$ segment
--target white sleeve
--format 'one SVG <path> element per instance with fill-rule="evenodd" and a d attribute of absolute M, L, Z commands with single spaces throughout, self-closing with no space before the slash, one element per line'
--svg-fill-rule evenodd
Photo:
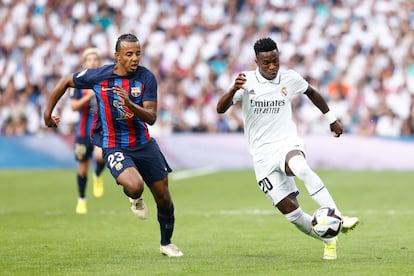
<path fill-rule="evenodd" d="M 241 101 L 242 99 L 244 89 L 243 91 L 243 89 L 239 89 L 234 95 L 233 98 L 233 102 L 232 100 L 233 104 L 234 104 Z"/>
<path fill-rule="evenodd" d="M 289 77 L 289 82 L 291 86 L 290 92 L 291 91 L 293 91 L 294 94 L 303 94 L 307 89 L 309 85 L 307 81 L 300 75 L 295 71 L 293 70 L 288 70 L 287 73 Z"/>

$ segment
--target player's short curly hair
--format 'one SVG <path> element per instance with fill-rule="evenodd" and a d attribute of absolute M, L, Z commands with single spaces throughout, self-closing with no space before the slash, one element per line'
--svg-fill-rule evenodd
<path fill-rule="evenodd" d="M 121 48 L 120 45 L 122 41 L 133 42 L 137 42 L 139 41 L 137 37 L 134 35 L 130 33 L 126 34 L 122 34 L 122 35 L 118 37 L 115 47 L 115 51 L 117 51 L 117 53 L 120 49 Z"/>
<path fill-rule="evenodd" d="M 261 52 L 266 52 L 275 50 L 278 51 L 278 49 L 277 45 L 275 41 L 268 37 L 266 38 L 262 38 L 257 40 L 254 45 L 254 50 L 256 55 Z"/>

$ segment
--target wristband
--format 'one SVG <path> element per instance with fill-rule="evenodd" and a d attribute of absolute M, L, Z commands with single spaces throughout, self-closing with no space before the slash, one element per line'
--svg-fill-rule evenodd
<path fill-rule="evenodd" d="M 326 112 L 328 113 L 323 114 L 327 120 L 329 124 L 330 124 L 334 123 L 337 119 L 335 115 L 330 111 Z"/>

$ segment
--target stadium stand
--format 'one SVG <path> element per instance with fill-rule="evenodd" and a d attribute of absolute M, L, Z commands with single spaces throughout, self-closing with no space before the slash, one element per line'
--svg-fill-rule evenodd
<path fill-rule="evenodd" d="M 0 109 L 0 135 L 7 136 L 37 135 L 47 132 L 58 132 L 63 135 L 70 135 L 78 116 L 70 111 L 68 100 L 61 102 L 58 111 L 62 117 L 62 125 L 56 130 L 43 128 L 42 114 L 45 100 L 58 77 L 77 69 L 81 52 L 87 47 L 98 47 L 104 54 L 106 63 L 112 61 L 115 37 L 126 32 L 137 33 L 145 49 L 141 63 L 155 72 L 159 82 L 159 118 L 152 130 L 154 135 L 162 136 L 173 133 L 192 132 L 225 133 L 242 131 L 240 114 L 237 110 L 227 115 L 218 115 L 215 111 L 216 100 L 227 88 L 235 74 L 242 70 L 254 68 L 252 43 L 259 37 L 270 36 L 276 40 L 281 51 L 282 67 L 296 69 L 329 100 L 331 107 L 346 126 L 346 132 L 366 136 L 402 137 L 414 135 L 414 1 L 362 0 L 289 0 L 237 0 L 229 1 L 207 0 L 164 0 L 144 1 L 140 0 L 64 1 L 38 0 L 0 0 Z M 299 123 L 299 131 L 304 134 L 318 134 L 329 132 L 318 110 L 312 108 L 306 100 L 298 99 L 294 116 Z"/>

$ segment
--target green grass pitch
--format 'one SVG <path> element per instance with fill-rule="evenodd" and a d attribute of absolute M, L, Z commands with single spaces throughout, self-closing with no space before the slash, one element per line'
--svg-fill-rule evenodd
<path fill-rule="evenodd" d="M 107 171 L 104 172 L 105 196 L 96 200 L 92 194 L 91 185 L 88 186 L 88 215 L 78 215 L 74 213 L 77 193 L 75 170 L 1 170 L 0 175 L 0 275 L 337 275 L 414 275 L 414 185 L 414 172 L 344 171 L 318 171 L 344 214 L 358 216 L 362 222 L 353 232 L 339 235 L 338 258 L 335 262 L 322 260 L 323 246 L 321 242 L 305 236 L 280 215 L 258 188 L 252 171 L 226 171 L 180 179 L 176 173 L 170 175 L 170 188 L 174 199 L 176 212 L 176 223 L 173 241 L 184 251 L 184 257 L 176 259 L 163 256 L 159 253 L 159 230 L 154 202 L 147 188 L 144 193 L 149 210 L 149 218 L 145 221 L 137 220 L 130 211 L 128 201 Z M 318 206 L 311 200 L 301 182 L 296 181 L 301 192 L 299 200 L 303 209 L 311 214 Z"/>

